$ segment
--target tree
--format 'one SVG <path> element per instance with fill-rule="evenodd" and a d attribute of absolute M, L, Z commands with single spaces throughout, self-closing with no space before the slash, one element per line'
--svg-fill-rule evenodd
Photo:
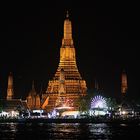
<path fill-rule="evenodd" d="M 107 102 L 108 109 L 111 113 L 116 110 L 118 106 L 116 101 L 113 97 L 113 99 L 109 98 L 106 98 L 106 102 Z"/>
<path fill-rule="evenodd" d="M 88 97 L 82 97 L 77 100 L 77 101 L 80 113 L 81 112 L 83 112 L 88 113 L 89 107 L 89 102 L 87 98 Z"/>

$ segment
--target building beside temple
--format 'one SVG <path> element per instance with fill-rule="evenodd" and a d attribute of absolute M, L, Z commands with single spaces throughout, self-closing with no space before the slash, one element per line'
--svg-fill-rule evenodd
<path fill-rule="evenodd" d="M 76 54 L 74 46 L 74 44 L 72 36 L 72 24 L 69 18 L 68 12 L 64 21 L 64 31 L 61 48 L 60 49 L 60 58 L 59 65 L 55 74 L 52 80 L 49 81 L 48 86 L 46 91 L 47 92 L 42 95 L 43 106 L 46 106 L 46 109 L 49 111 L 53 109 L 54 107 L 59 106 L 60 106 L 59 101 L 60 103 L 60 100 L 64 102 L 64 100 L 69 99 L 67 100 L 72 100 L 74 104 L 72 105 L 76 108 L 78 108 L 77 103 L 76 105 L 76 100 L 80 98 L 81 96 L 85 96 L 87 94 L 86 92 L 87 90 L 86 81 L 82 79 L 82 78 L 77 67 L 76 60 Z M 46 104 L 43 103 L 47 102 L 46 103 Z"/>
<path fill-rule="evenodd" d="M 40 100 L 40 95 L 38 94 L 37 93 L 35 89 L 34 82 L 33 80 L 32 87 L 32 88 L 28 95 L 26 99 L 27 99 L 27 105 L 30 110 L 36 109 L 40 109 L 41 105 Z"/>
<path fill-rule="evenodd" d="M 20 115 L 20 112 L 26 111 L 28 109 L 26 100 L 23 100 L 15 97 L 14 94 L 13 79 L 13 75 L 10 71 L 10 73 L 8 77 L 8 81 L 7 92 L 6 99 L 0 99 L 0 116 L 11 117 L 16 117 Z"/>

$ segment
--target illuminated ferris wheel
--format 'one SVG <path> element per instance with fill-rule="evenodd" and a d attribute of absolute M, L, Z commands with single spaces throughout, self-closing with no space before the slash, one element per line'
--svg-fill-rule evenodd
<path fill-rule="evenodd" d="M 91 102 L 91 109 L 95 109 L 98 108 L 103 109 L 107 108 L 107 105 L 106 98 L 105 98 L 102 96 L 98 95 L 94 97 Z"/>

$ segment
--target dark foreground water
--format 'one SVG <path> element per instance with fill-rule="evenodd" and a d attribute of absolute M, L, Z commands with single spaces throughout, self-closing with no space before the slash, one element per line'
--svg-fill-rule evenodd
<path fill-rule="evenodd" d="M 140 139 L 140 124 L 135 124 L 131 123 L 127 124 L 114 124 L 108 123 L 110 124 L 102 123 L 95 124 L 93 123 L 81 123 L 83 124 L 77 123 L 0 123 L 0 140 L 14 139 L 23 140 L 21 139 L 28 140 L 39 140 L 58 139 L 85 139 L 83 140 L 92 139 L 100 139 L 100 140 L 104 139 L 108 140 L 113 139 L 118 139 L 118 140 L 123 138 L 125 139 L 129 138 L 130 139 Z"/>

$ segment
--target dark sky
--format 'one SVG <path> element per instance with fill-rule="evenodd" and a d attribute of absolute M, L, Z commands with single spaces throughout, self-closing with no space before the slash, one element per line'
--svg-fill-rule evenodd
<path fill-rule="evenodd" d="M 17 6 L 12 3 L 12 5 L 3 4 L 0 13 L 0 66 L 0 94 L 6 95 L 7 81 L 7 77 L 10 71 L 12 71 L 14 76 L 14 88 L 16 97 L 25 97 L 28 93 L 31 87 L 32 80 L 35 80 L 35 85 L 38 92 L 42 85 L 44 90 L 47 88 L 48 80 L 53 78 L 53 76 L 57 68 L 59 61 L 59 50 L 61 46 L 61 42 L 63 35 L 63 23 L 65 18 L 66 10 L 69 10 L 71 20 L 73 27 L 73 36 L 76 52 L 78 68 L 82 76 L 87 82 L 87 87 L 90 89 L 94 87 L 94 79 L 98 81 L 100 89 L 102 89 L 107 96 L 116 97 L 120 95 L 120 79 L 122 70 L 125 69 L 128 76 L 128 93 L 130 97 L 135 98 L 140 97 L 140 91 L 139 80 L 140 76 L 139 61 L 140 57 L 139 48 L 139 28 L 140 24 L 139 19 L 139 9 L 137 3 L 111 3 L 107 2 L 99 3 L 94 2 L 93 3 L 85 3 L 79 2 L 78 4 L 67 1 L 67 3 L 63 1 L 60 2 L 48 3 L 44 5 L 39 4 L 31 5 L 25 4 L 24 7 L 21 3 Z"/>

